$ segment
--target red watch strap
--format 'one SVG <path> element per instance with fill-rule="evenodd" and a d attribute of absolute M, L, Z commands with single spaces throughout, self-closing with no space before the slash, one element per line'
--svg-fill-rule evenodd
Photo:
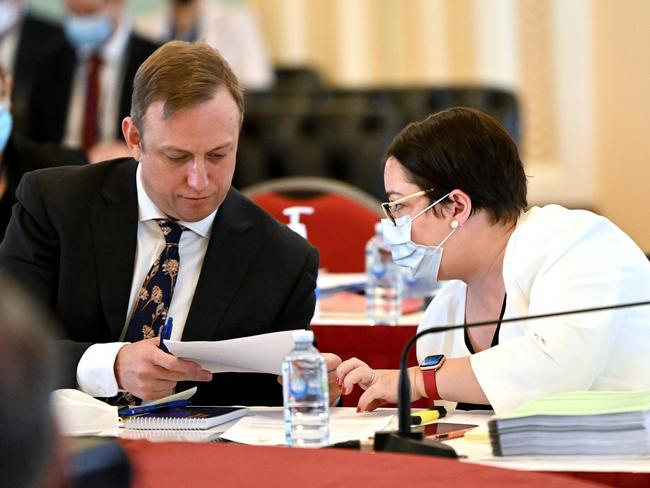
<path fill-rule="evenodd" d="M 440 400 L 441 398 L 438 393 L 436 382 L 436 370 L 426 370 L 421 373 L 423 373 L 423 377 L 425 389 L 429 400 L 433 405 L 433 400 Z"/>

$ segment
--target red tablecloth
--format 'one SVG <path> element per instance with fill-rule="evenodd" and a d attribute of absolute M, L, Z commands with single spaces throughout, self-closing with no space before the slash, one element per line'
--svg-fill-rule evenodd
<path fill-rule="evenodd" d="M 312 324 L 311 326 L 316 338 L 319 350 L 336 354 L 345 360 L 355 356 L 376 369 L 399 369 L 399 363 L 404 344 L 416 333 L 417 325 L 384 326 L 382 325 L 370 326 L 342 325 L 320 325 Z M 344 406 L 355 407 L 362 392 L 358 387 L 353 392 L 344 398 Z M 409 366 L 417 365 L 415 346 L 409 353 Z M 417 403 L 414 406 L 424 406 Z"/>
<path fill-rule="evenodd" d="M 502 487 L 517 486 L 552 488 L 593 487 L 602 485 L 555 474 L 542 474 L 485 467 L 442 458 L 398 454 L 374 453 L 335 449 L 293 449 L 278 447 L 259 447 L 229 444 L 151 443 L 147 441 L 121 440 L 134 469 L 134 488 L 162 488 L 234 486 L 241 487 L 285 487 L 289 486 L 330 487 L 352 486 L 373 488 L 403 486 L 409 488 L 424 486 Z"/>

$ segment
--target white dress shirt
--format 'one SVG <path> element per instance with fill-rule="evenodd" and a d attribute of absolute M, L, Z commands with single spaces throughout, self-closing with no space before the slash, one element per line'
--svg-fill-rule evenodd
<path fill-rule="evenodd" d="M 100 98 L 98 102 L 99 129 L 97 142 L 111 141 L 122 137 L 117 132 L 117 123 L 126 59 L 126 51 L 132 28 L 131 22 L 127 18 L 122 18 L 112 36 L 100 49 L 100 56 L 102 60 L 100 72 Z M 73 79 L 73 85 L 67 112 L 64 145 L 72 147 L 80 147 L 82 143 L 83 121 L 84 115 L 89 65 L 89 53 L 77 51 L 77 61 Z"/>
<path fill-rule="evenodd" d="M 4 35 L 0 36 L 0 65 L 2 65 L 5 74 L 13 74 L 15 55 L 22 28 L 22 18 L 17 24 L 8 31 Z"/>
<path fill-rule="evenodd" d="M 650 306 L 639 307 L 503 324 L 500 328 L 498 345 L 470 356 L 472 369 L 487 398 L 497 413 L 505 412 L 528 400 L 545 393 L 578 390 L 650 389 Z M 521 216 L 506 248 L 503 266 L 503 277 L 507 295 L 506 318 L 650 300 L 650 263 L 632 240 L 608 220 L 587 211 L 567 210 L 555 204 L 540 208 L 535 207 Z M 428 308 L 418 331 L 443 325 L 463 324 L 465 315 L 466 284 L 452 280 L 438 294 Z M 450 357 L 462 357 L 470 354 L 465 344 L 463 329 L 424 336 L 417 343 L 418 360 L 431 354 L 442 353 Z"/>
<path fill-rule="evenodd" d="M 210 237 L 212 225 L 217 210 L 199 222 L 177 222 L 187 229 L 182 233 L 179 244 L 180 265 L 176 283 L 170 304 L 168 315 L 173 318 L 172 340 L 180 340 L 198 281 Z M 136 179 L 139 213 L 135 262 L 129 304 L 121 339 L 125 336 L 129 321 L 137 303 L 138 294 L 145 277 L 153 263 L 165 247 L 165 239 L 155 219 L 164 219 L 168 218 L 154 203 L 149 197 L 142 184 L 141 168 L 139 164 L 136 174 Z M 91 395 L 101 397 L 109 397 L 117 394 L 118 387 L 114 372 L 115 359 L 120 349 L 128 343 L 124 342 L 94 344 L 87 349 L 79 362 L 77 369 L 77 381 L 80 389 Z"/>

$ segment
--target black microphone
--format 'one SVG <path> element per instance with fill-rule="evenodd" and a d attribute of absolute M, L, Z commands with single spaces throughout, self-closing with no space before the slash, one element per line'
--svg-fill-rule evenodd
<path fill-rule="evenodd" d="M 375 437 L 375 450 L 428 454 L 451 457 L 456 457 L 455 451 L 449 446 L 441 443 L 423 439 L 423 434 L 419 432 L 415 433 L 411 432 L 411 423 L 410 384 L 407 371 L 408 353 L 415 342 L 424 335 L 469 327 L 477 327 L 491 325 L 499 323 L 499 319 L 495 319 L 465 324 L 429 328 L 418 333 L 409 339 L 404 347 L 401 355 L 398 388 L 398 412 L 399 426 L 397 432 L 385 432 Z M 650 305 L 650 301 L 628 303 L 581 309 L 501 319 L 501 324 L 506 323 L 601 311 Z"/>

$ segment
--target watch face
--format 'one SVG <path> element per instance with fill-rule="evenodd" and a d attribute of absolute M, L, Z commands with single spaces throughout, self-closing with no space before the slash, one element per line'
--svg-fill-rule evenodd
<path fill-rule="evenodd" d="M 445 356 L 442 354 L 438 354 L 436 355 L 432 355 L 428 356 L 424 359 L 420 365 L 420 369 L 436 369 L 444 360 Z"/>

